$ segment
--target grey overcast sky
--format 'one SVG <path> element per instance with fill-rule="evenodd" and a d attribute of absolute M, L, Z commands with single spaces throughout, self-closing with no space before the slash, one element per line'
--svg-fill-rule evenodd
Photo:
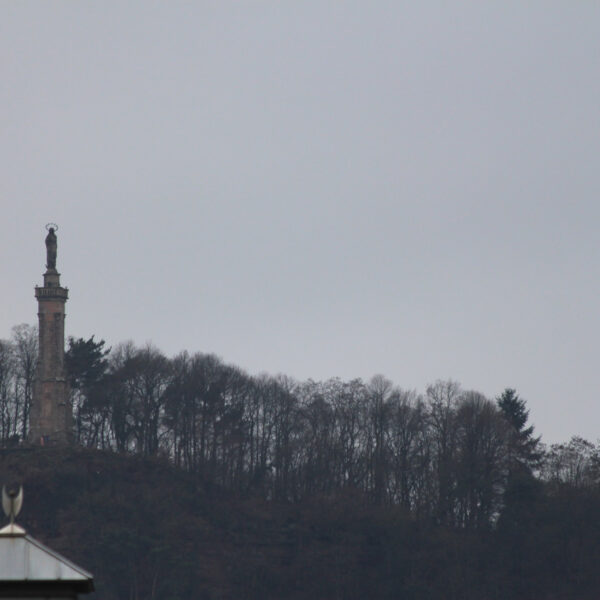
<path fill-rule="evenodd" d="M 0 3 L 0 182 L 3 301 L 0 316 L 0 338 L 9 338 L 13 324 L 37 322 L 33 285 L 41 283 L 45 260 L 45 223 L 58 222 L 58 268 L 71 293 L 67 308 L 67 335 L 154 344 L 169 356 L 183 350 L 215 353 L 250 372 L 284 373 L 299 379 L 350 378 L 384 374 L 402 387 L 422 391 L 434 380 L 451 378 L 492 398 L 506 387 L 515 387 L 530 407 L 532 420 L 546 442 L 563 441 L 576 433 L 594 441 L 600 436 L 599 359 L 600 3 L 567 1 L 425 2 L 258 1 L 254 2 L 14 2 Z"/>

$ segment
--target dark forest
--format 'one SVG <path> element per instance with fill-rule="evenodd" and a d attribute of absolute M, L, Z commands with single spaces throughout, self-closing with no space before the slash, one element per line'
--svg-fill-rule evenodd
<path fill-rule="evenodd" d="M 435 381 L 422 393 L 402 389 L 379 374 L 370 380 L 296 381 L 284 376 L 252 376 L 210 354 L 181 354 L 168 359 L 157 348 L 124 343 L 109 350 L 101 339 L 69 338 L 66 356 L 74 413 L 74 448 L 33 448 L 25 444 L 37 354 L 37 329 L 20 324 L 8 340 L 0 341 L 0 469 L 3 480 L 24 482 L 26 499 L 21 523 L 35 535 L 92 571 L 96 577 L 96 597 L 103 600 L 205 598 L 357 598 L 554 600 L 599 597 L 600 525 L 600 448 L 581 438 L 545 447 L 531 423 L 526 402 L 509 384 L 493 400 L 450 381 Z"/>

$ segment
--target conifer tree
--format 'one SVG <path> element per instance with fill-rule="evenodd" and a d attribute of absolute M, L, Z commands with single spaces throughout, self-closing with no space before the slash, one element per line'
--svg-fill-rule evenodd
<path fill-rule="evenodd" d="M 497 399 L 497 403 L 502 415 L 510 427 L 512 435 L 509 436 L 508 446 L 509 468 L 509 475 L 515 475 L 519 473 L 531 474 L 531 470 L 539 466 L 542 455 L 540 444 L 540 437 L 534 436 L 534 425 L 527 426 L 529 411 L 526 407 L 526 402 L 520 398 L 515 389 L 507 388 Z"/>

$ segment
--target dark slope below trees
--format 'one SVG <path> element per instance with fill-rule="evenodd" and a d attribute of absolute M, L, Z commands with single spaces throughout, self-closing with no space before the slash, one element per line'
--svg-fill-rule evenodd
<path fill-rule="evenodd" d="M 0 458 L 0 482 L 23 482 L 26 500 L 19 521 L 31 534 L 94 573 L 98 599 L 278 599 L 392 598 L 461 600 L 478 599 L 591 599 L 600 596 L 600 525 L 597 517 L 600 501 L 598 489 L 545 485 L 531 478 L 515 479 L 506 495 L 506 504 L 495 527 L 482 532 L 443 527 L 407 515 L 398 507 L 377 507 L 356 491 L 289 504 L 273 503 L 253 496 L 240 497 L 200 484 L 198 479 L 158 458 L 149 459 L 93 450 L 33 449 L 4 450 Z"/>

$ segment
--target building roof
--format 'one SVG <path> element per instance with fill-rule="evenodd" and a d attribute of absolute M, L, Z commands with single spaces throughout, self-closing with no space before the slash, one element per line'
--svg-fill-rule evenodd
<path fill-rule="evenodd" d="M 93 576 L 56 552 L 50 549 L 30 536 L 20 527 L 14 524 L 10 524 L 0 530 L 0 584 L 49 585 L 70 587 L 80 592 L 88 592 L 93 590 Z"/>

